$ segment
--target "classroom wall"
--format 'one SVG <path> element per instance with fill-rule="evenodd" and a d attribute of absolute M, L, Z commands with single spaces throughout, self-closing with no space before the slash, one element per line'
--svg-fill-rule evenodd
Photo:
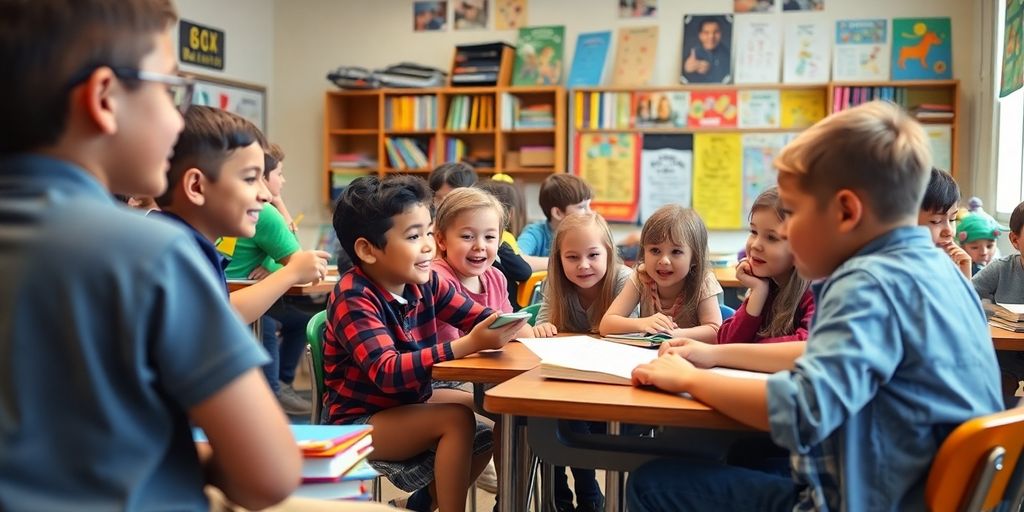
<path fill-rule="evenodd" d="M 436 32 L 412 32 L 412 0 L 365 1 L 353 0 L 294 0 L 274 2 L 274 29 L 273 90 L 270 94 L 271 135 L 287 151 L 285 199 L 293 213 L 304 211 L 307 219 L 302 234 L 303 241 L 313 241 L 315 224 L 330 222 L 328 209 L 322 203 L 322 139 L 324 91 L 335 88 L 324 78 L 328 71 L 342 64 L 375 68 L 402 61 L 411 61 L 448 69 L 455 44 L 497 40 L 515 42 L 516 31 L 452 31 Z M 966 192 L 972 188 L 969 172 L 977 143 L 976 101 L 984 73 L 979 40 L 983 35 L 979 2 L 958 0 L 827 0 L 824 13 L 773 14 L 786 20 L 878 17 L 949 16 L 953 21 L 953 73 L 962 83 L 961 149 L 959 163 Z M 566 26 L 566 72 L 573 53 L 577 33 L 656 23 L 659 27 L 658 65 L 652 85 L 678 84 L 683 14 L 731 12 L 733 0 L 661 0 L 657 19 L 618 20 L 615 0 L 529 0 L 529 25 L 561 24 Z M 712 250 L 731 251 L 740 248 L 746 235 L 741 232 L 712 234 Z M 534 206 L 530 217 L 541 216 L 536 204 L 536 186 L 528 187 L 528 202 Z"/>
<path fill-rule="evenodd" d="M 274 0 L 175 0 L 180 18 L 225 31 L 225 67 L 223 71 L 186 64 L 181 64 L 182 71 L 264 86 L 268 91 L 268 102 L 273 102 L 275 97 L 273 87 L 274 34 L 275 30 L 274 11 Z M 270 109 L 269 132 L 273 133 L 273 109 Z M 173 36 L 177 48 L 178 30 L 174 29 Z"/>

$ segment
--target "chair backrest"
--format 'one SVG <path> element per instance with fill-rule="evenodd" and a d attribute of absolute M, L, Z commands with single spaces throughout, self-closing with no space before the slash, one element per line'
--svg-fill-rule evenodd
<path fill-rule="evenodd" d="M 1014 475 L 1024 442 L 1024 407 L 975 418 L 965 422 L 955 429 L 943 443 L 935 457 L 929 473 L 925 491 L 926 503 L 931 511 L 989 510 L 994 507 L 1004 498 L 1019 499 L 1020 489 L 1010 487 L 1019 487 L 1019 477 L 1014 477 L 1014 486 L 1007 486 Z"/>
<path fill-rule="evenodd" d="M 723 321 L 729 319 L 735 314 L 735 310 L 729 306 L 722 304 L 719 305 L 720 309 L 722 318 Z"/>
<path fill-rule="evenodd" d="M 311 366 L 314 390 L 313 411 L 311 418 L 315 418 L 314 424 L 318 424 L 325 391 L 324 378 L 323 338 L 325 332 L 327 311 L 320 311 L 311 318 L 307 324 L 306 331 L 306 337 L 311 357 Z"/>
<path fill-rule="evenodd" d="M 522 312 L 527 312 L 531 315 L 528 321 L 530 326 L 534 326 L 536 323 L 536 319 L 540 309 L 542 305 L 541 303 L 536 303 L 525 307 L 520 310 Z"/>
<path fill-rule="evenodd" d="M 547 270 L 541 270 L 533 273 L 527 280 L 520 283 L 517 289 L 517 295 L 516 300 L 521 307 L 525 307 L 533 304 L 536 289 L 547 276 Z"/>

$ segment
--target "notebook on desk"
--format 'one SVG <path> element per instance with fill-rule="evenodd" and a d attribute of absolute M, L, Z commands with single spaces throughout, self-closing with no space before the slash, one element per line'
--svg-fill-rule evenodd
<path fill-rule="evenodd" d="M 646 348 L 656 348 L 660 346 L 662 342 L 672 339 L 671 335 L 664 333 L 658 333 L 650 334 L 640 332 L 636 333 L 612 334 L 604 336 L 602 339 L 607 341 Z"/>
<path fill-rule="evenodd" d="M 518 339 L 541 359 L 540 370 L 541 376 L 547 378 L 622 385 L 631 385 L 632 370 L 638 365 L 647 363 L 658 357 L 657 353 L 648 349 L 603 340 L 584 336 L 569 336 L 554 338 L 524 338 Z M 724 368 L 713 368 L 712 371 L 735 377 L 765 380 L 769 374 Z"/>

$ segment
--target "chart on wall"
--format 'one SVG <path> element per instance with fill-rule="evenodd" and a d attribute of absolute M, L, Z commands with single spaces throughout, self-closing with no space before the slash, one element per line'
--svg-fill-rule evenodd
<path fill-rule="evenodd" d="M 691 203 L 692 169 L 693 159 L 693 136 L 689 134 L 648 134 L 643 136 L 640 166 L 640 221 L 645 222 L 650 215 L 659 208 L 667 204 L 678 204 L 688 208 Z"/>
<path fill-rule="evenodd" d="M 951 19 L 947 18 L 894 18 L 892 26 L 893 42 L 891 63 L 893 80 L 952 79 L 952 40 Z"/>
<path fill-rule="evenodd" d="M 781 28 L 777 19 L 760 15 L 741 15 L 735 17 L 734 33 L 736 59 L 735 72 L 735 83 L 740 84 L 765 83 L 777 83 L 779 79 L 781 60 Z"/>
<path fill-rule="evenodd" d="M 777 171 L 773 164 L 774 159 L 778 153 L 795 135 L 790 133 L 752 133 L 742 135 L 742 171 L 743 178 L 742 192 L 743 202 L 740 221 L 744 226 L 754 201 L 764 190 L 777 184 Z"/>
<path fill-rule="evenodd" d="M 265 89 L 259 86 L 239 83 L 222 81 L 209 77 L 195 76 L 195 87 L 191 104 L 215 107 L 234 113 L 250 121 L 266 133 L 266 96 Z"/>
<path fill-rule="evenodd" d="M 824 22 L 818 21 L 786 24 L 784 42 L 783 82 L 788 83 L 824 83 L 828 81 L 830 76 L 831 36 L 830 25 Z"/>
<path fill-rule="evenodd" d="M 741 225 L 743 203 L 742 198 L 742 136 L 737 133 L 699 133 L 694 135 L 693 208 L 701 215 L 708 229 L 740 229 Z"/>
<path fill-rule="evenodd" d="M 836 22 L 836 32 L 833 76 L 834 80 L 853 81 L 884 81 L 889 79 L 889 72 L 888 23 L 887 19 L 865 19 L 861 20 L 840 20 Z"/>
<path fill-rule="evenodd" d="M 574 173 L 590 184 L 594 191 L 594 198 L 591 204 L 592 208 L 610 221 L 633 222 L 637 219 L 640 186 L 638 172 L 640 153 L 640 135 L 635 133 L 587 133 L 577 135 L 575 144 L 576 151 Z"/>
<path fill-rule="evenodd" d="M 645 26 L 643 27 L 623 27 L 619 28 L 611 80 L 611 85 L 628 87 L 648 85 L 653 73 L 658 37 L 658 26 Z"/>

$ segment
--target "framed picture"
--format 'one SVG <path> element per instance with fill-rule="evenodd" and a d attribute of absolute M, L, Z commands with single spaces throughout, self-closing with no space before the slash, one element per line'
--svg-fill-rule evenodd
<path fill-rule="evenodd" d="M 194 78 L 196 83 L 192 104 L 216 107 L 239 115 L 254 123 L 265 135 L 267 131 L 267 117 L 266 88 L 258 85 L 212 77 L 193 73 L 183 73 Z"/>

